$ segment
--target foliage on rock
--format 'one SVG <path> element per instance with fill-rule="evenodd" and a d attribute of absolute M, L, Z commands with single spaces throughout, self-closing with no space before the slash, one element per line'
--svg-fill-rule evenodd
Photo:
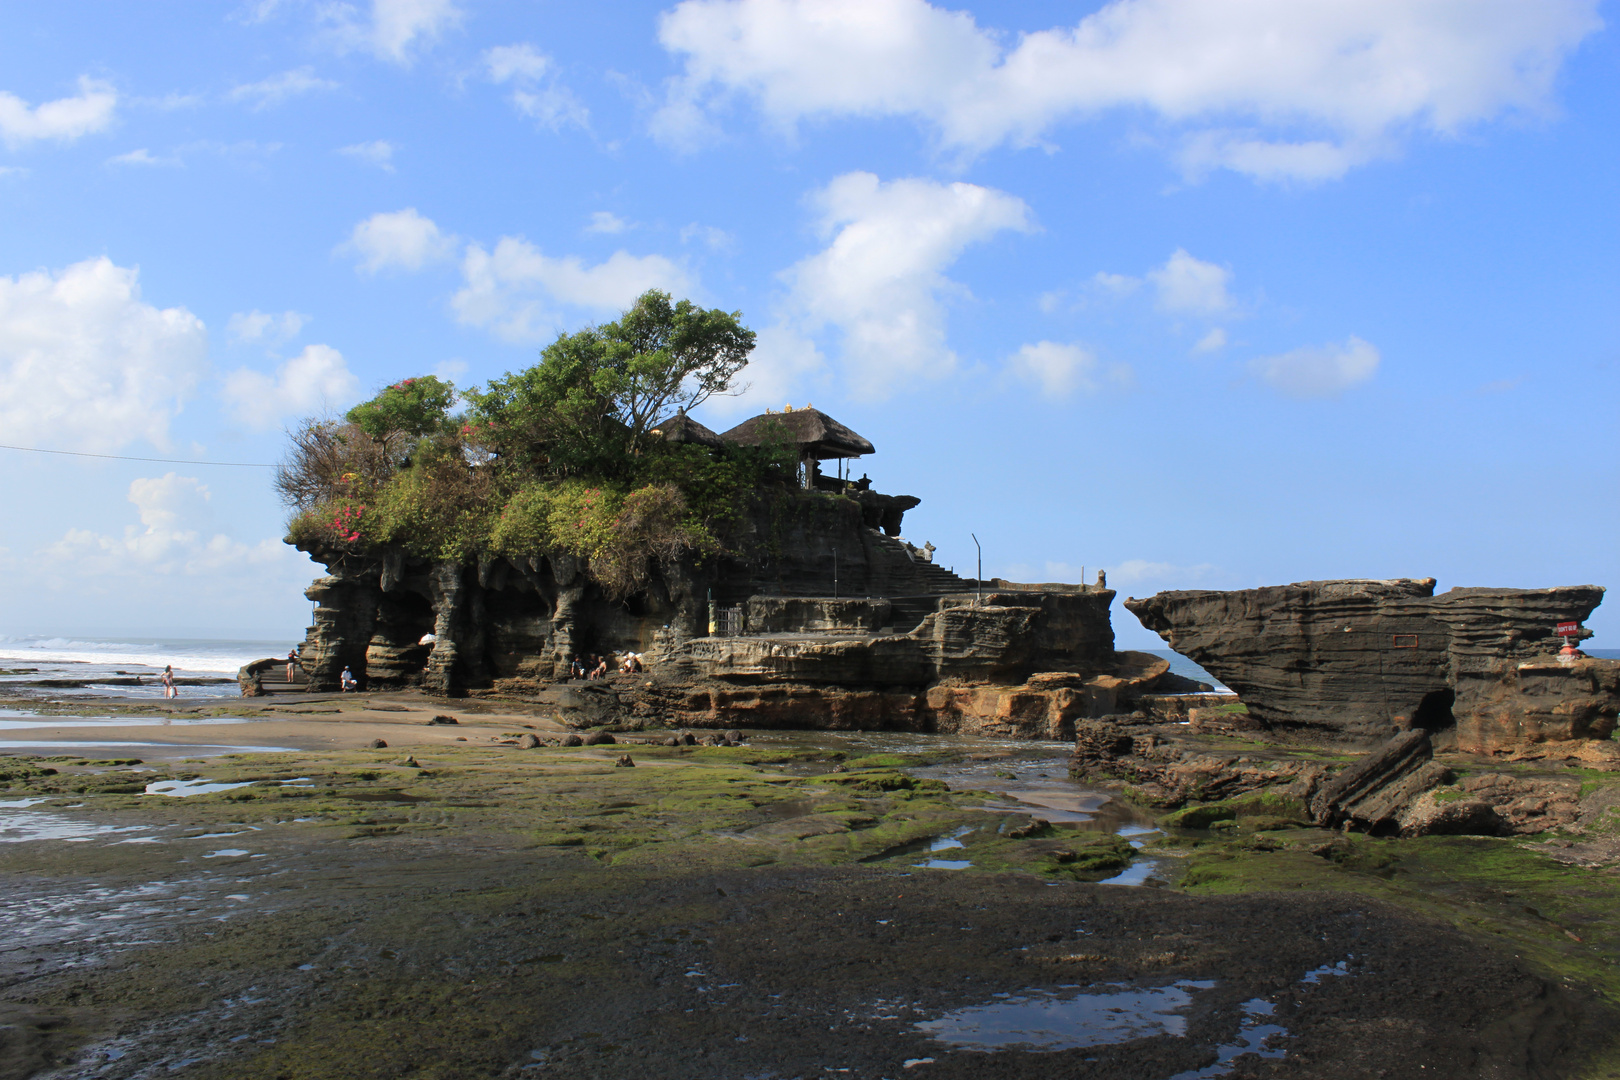
<path fill-rule="evenodd" d="M 796 463 L 788 446 L 710 448 L 666 443 L 651 432 L 667 409 L 691 407 L 728 390 L 754 344 L 738 313 L 707 310 L 651 290 L 617 321 L 557 337 L 534 366 L 464 392 L 433 376 L 404 379 L 338 418 L 310 418 L 290 434 L 290 447 L 276 479 L 277 492 L 295 511 L 288 540 L 307 547 L 359 553 L 395 548 L 416 556 L 455 561 L 555 552 L 579 556 L 609 595 L 626 596 L 645 586 L 657 564 L 718 554 L 764 484 L 786 484 Z M 469 407 L 461 415 L 452 412 L 459 396 Z"/>

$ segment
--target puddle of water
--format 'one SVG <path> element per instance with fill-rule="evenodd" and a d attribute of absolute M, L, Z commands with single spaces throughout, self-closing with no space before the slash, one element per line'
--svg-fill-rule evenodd
<path fill-rule="evenodd" d="M 205 854 L 202 858 L 233 857 L 237 857 L 249 855 L 251 853 L 245 849 L 239 849 L 230 848 L 226 849 L 221 849 Z"/>
<path fill-rule="evenodd" d="M 1013 1048 L 1034 1051 L 1052 1051 L 1120 1043 L 1161 1034 L 1181 1036 L 1187 1031 L 1185 1012 L 1196 992 L 1214 987 L 1214 981 L 1184 981 L 1159 987 L 1128 988 L 1098 993 L 1068 993 L 1045 991 L 1003 995 L 993 1003 L 955 1010 L 934 1020 L 917 1023 L 914 1028 L 933 1039 L 959 1049 L 989 1051 Z"/>
<path fill-rule="evenodd" d="M 931 859 L 914 865 L 918 868 L 948 870 L 960 870 L 970 868 L 972 864 L 970 860 Z"/>
<path fill-rule="evenodd" d="M 255 722 L 253 718 L 237 717 L 193 718 L 168 718 L 156 716 L 135 716 L 65 717 L 7 711 L 7 718 L 0 718 L 0 731 L 42 729 L 87 728 L 91 729 L 154 726 L 175 726 L 243 724 Z M 13 716 L 23 716 L 29 719 L 12 719 Z"/>
<path fill-rule="evenodd" d="M 1278 1025 L 1261 1022 L 1274 1013 L 1274 1004 L 1262 999 L 1253 999 L 1243 1004 L 1245 1016 L 1235 1042 L 1217 1046 L 1217 1061 L 1200 1069 L 1184 1071 L 1173 1076 L 1167 1080 L 1210 1080 L 1227 1075 L 1231 1061 L 1239 1056 L 1252 1053 L 1263 1059 L 1282 1059 L 1286 1053 L 1284 1049 L 1266 1047 L 1265 1042 L 1272 1037 L 1288 1035 L 1286 1029 Z"/>
<path fill-rule="evenodd" d="M 1340 961 L 1333 965 L 1323 965 L 1305 974 L 1300 980 L 1302 984 L 1314 985 L 1319 983 L 1324 977 L 1345 976 L 1352 975 L 1347 966 L 1348 960 L 1354 957 Z"/>
<path fill-rule="evenodd" d="M 112 826 L 60 817 L 56 815 L 35 811 L 28 813 L 0 813 L 0 843 L 44 840 L 87 841 L 97 837 L 142 830 L 150 826 Z"/>
<path fill-rule="evenodd" d="M 276 746 L 201 744 L 174 742 L 87 740 L 72 741 L 58 740 L 22 740 L 0 739 L 0 748 L 10 749 L 37 748 L 82 750 L 86 748 L 126 747 L 159 748 L 195 753 L 206 751 L 219 751 L 229 753 L 255 753 L 288 752 L 291 748 Z"/>
<path fill-rule="evenodd" d="M 25 798 L 13 800 L 0 801 L 0 807 L 26 807 L 50 801 L 49 797 L 36 797 L 32 798 Z"/>
<path fill-rule="evenodd" d="M 1098 884 L 1129 886 L 1142 886 L 1148 878 L 1154 876 L 1154 872 L 1158 867 L 1158 863 L 1153 860 L 1136 860 L 1128 868 L 1113 877 L 1101 880 Z"/>
<path fill-rule="evenodd" d="M 144 794 L 183 797 L 202 794 L 208 794 L 250 786 L 251 781 L 228 783 L 215 782 L 204 779 L 185 781 L 170 780 L 154 782 L 147 785 Z"/>

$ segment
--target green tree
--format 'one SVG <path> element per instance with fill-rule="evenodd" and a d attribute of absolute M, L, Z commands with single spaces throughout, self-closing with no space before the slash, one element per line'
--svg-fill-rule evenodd
<path fill-rule="evenodd" d="M 393 450 L 407 449 L 422 437 L 448 432 L 452 427 L 450 412 L 457 395 L 453 384 L 433 376 L 423 376 L 404 380 L 387 387 L 375 397 L 350 409 L 345 418 L 374 440 Z"/>
<path fill-rule="evenodd" d="M 467 431 L 509 461 L 548 475 L 624 475 L 647 445 L 648 431 L 675 408 L 691 409 L 717 394 L 726 393 L 754 347 L 756 334 L 741 324 L 741 313 L 702 308 L 687 300 L 673 303 L 668 293 L 650 289 L 616 321 L 561 335 L 543 350 L 538 365 L 491 382 L 486 391 L 468 393 L 476 418 Z"/>

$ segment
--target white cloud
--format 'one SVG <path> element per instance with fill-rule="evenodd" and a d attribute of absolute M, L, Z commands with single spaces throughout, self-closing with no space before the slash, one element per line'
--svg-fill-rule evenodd
<path fill-rule="evenodd" d="M 1335 397 L 1373 377 L 1380 364 L 1380 352 L 1374 345 L 1352 335 L 1343 344 L 1305 347 L 1275 356 L 1255 358 L 1249 364 L 1250 371 L 1284 395 L 1296 398 L 1314 398 Z"/>
<path fill-rule="evenodd" d="M 227 95 L 230 101 L 248 103 L 256 110 L 262 110 L 278 104 L 292 97 L 314 92 L 336 89 L 340 84 L 316 76 L 311 68 L 307 66 L 281 73 L 253 83 L 235 86 Z"/>
<path fill-rule="evenodd" d="M 246 313 L 234 313 L 229 317 L 226 328 L 228 336 L 237 342 L 273 346 L 297 336 L 310 320 L 309 316 L 291 310 L 278 314 L 263 313 L 256 309 Z"/>
<path fill-rule="evenodd" d="M 735 245 L 735 238 L 731 233 L 717 227 L 704 225 L 694 222 L 683 227 L 680 231 L 680 238 L 683 243 L 689 243 L 697 239 L 714 251 L 727 251 Z"/>
<path fill-rule="evenodd" d="M 1078 391 L 1088 394 L 1098 393 L 1104 381 L 1117 386 L 1128 386 L 1132 380 L 1130 365 L 1116 364 L 1103 369 L 1094 353 L 1080 345 L 1042 341 L 1021 347 L 1009 365 L 1011 372 L 1020 379 L 1038 385 L 1048 397 L 1065 398 Z"/>
<path fill-rule="evenodd" d="M 1027 231 L 1033 228 L 1031 211 L 1023 200 L 999 190 L 963 183 L 943 184 L 919 178 L 882 182 L 871 173 L 855 172 L 839 176 L 810 200 L 820 214 L 820 229 L 832 238 L 827 248 L 795 265 L 782 275 L 790 287 L 789 318 L 811 331 L 830 324 L 842 332 L 844 364 L 860 392 L 879 397 L 902 379 L 943 374 L 953 368 L 957 359 L 946 343 L 941 293 L 966 291 L 943 275 L 967 247 L 1009 229 Z"/>
<path fill-rule="evenodd" d="M 126 525 L 122 536 L 110 536 L 83 529 L 69 529 L 62 538 L 39 552 L 46 571 L 53 565 L 69 567 L 75 576 L 132 575 L 195 575 L 289 562 L 286 546 L 270 538 L 249 547 L 221 533 L 207 534 L 212 521 L 211 491 L 197 479 L 170 472 L 159 478 L 139 478 L 131 482 L 127 498 L 137 509 L 141 525 Z"/>
<path fill-rule="evenodd" d="M 1221 314 L 1231 309 L 1233 302 L 1226 288 L 1233 275 L 1230 269 L 1197 259 L 1179 247 L 1162 266 L 1149 271 L 1146 276 L 1156 289 L 1158 307 L 1167 311 L 1211 316 Z"/>
<path fill-rule="evenodd" d="M 106 164 L 115 165 L 138 166 L 154 166 L 167 167 L 184 165 L 179 156 L 159 157 L 152 155 L 147 148 L 139 148 L 134 150 L 109 158 Z"/>
<path fill-rule="evenodd" d="M 494 83 L 512 85 L 511 101 L 519 112 L 552 131 L 559 131 L 564 125 L 588 126 L 588 110 L 570 90 L 559 82 L 553 60 L 526 42 L 512 45 L 495 47 L 484 52 L 483 59 L 487 76 Z"/>
<path fill-rule="evenodd" d="M 584 230 L 588 233 L 615 234 L 624 232 L 632 226 L 626 220 L 608 211 L 596 211 L 591 214 L 590 222 Z"/>
<path fill-rule="evenodd" d="M 775 325 L 758 332 L 755 347 L 746 366 L 733 383 L 739 392 L 730 396 L 711 398 L 704 405 L 705 411 L 725 418 L 744 413 L 756 414 L 765 408 L 778 408 L 787 403 L 806 380 L 824 371 L 825 360 L 812 341 L 784 326 Z"/>
<path fill-rule="evenodd" d="M 1193 347 L 1192 352 L 1198 354 L 1217 352 L 1226 346 L 1228 342 L 1226 331 L 1222 328 L 1218 327 L 1212 329 L 1201 338 Z"/>
<path fill-rule="evenodd" d="M 388 141 L 378 139 L 342 147 L 336 152 L 361 162 L 372 165 L 390 173 L 396 171 L 391 159 L 396 148 Z"/>
<path fill-rule="evenodd" d="M 226 377 L 222 395 L 235 416 L 248 427 L 262 430 L 273 428 L 286 417 L 307 414 L 353 400 L 359 389 L 358 380 L 348 369 L 340 352 L 326 345 L 312 344 L 280 366 L 273 377 L 247 368 L 236 370 Z"/>
<path fill-rule="evenodd" d="M 12 149 L 41 139 L 68 142 L 105 129 L 112 123 L 119 96 L 110 83 L 84 76 L 78 80 L 79 92 L 76 96 L 54 100 L 32 107 L 20 98 L 8 92 L 0 91 L 0 140 Z"/>
<path fill-rule="evenodd" d="M 207 367 L 207 334 L 202 321 L 183 307 L 159 309 L 141 301 L 137 269 L 119 267 L 103 256 L 72 265 L 56 274 L 43 270 L 0 279 L 0 426 L 14 442 L 95 452 L 112 452 L 142 437 L 158 446 L 167 445 L 169 422 Z"/>
<path fill-rule="evenodd" d="M 332 41 L 342 51 L 365 51 L 379 58 L 404 65 L 412 63 L 417 55 L 431 47 L 446 32 L 459 24 L 465 13 L 451 0 L 372 0 L 369 12 L 364 16 L 351 3 L 330 3 L 322 8 L 322 17 L 332 25 Z"/>
<path fill-rule="evenodd" d="M 415 208 L 408 208 L 401 211 L 375 214 L 355 226 L 348 240 L 338 249 L 352 251 L 360 256 L 359 270 L 373 274 L 384 268 L 397 268 L 414 271 L 453 254 L 456 243 L 454 236 L 442 232 L 434 221 L 419 214 Z"/>
<path fill-rule="evenodd" d="M 752 100 L 767 120 L 785 129 L 817 117 L 908 117 L 933 128 L 943 146 L 971 155 L 1002 144 L 1035 145 L 1061 123 L 1113 109 L 1139 110 L 1163 123 L 1188 173 L 1223 167 L 1264 179 L 1327 179 L 1390 149 L 1415 129 L 1446 135 L 1511 112 L 1546 112 L 1563 58 L 1601 26 L 1597 0 L 1430 0 L 1423 2 L 1256 0 L 1113 0 L 1072 26 L 1010 36 L 977 25 L 972 15 L 913 0 L 684 0 L 660 18 L 659 40 L 685 64 L 653 123 L 659 136 L 677 144 L 698 135 L 730 97 Z"/>
<path fill-rule="evenodd" d="M 512 341 L 542 341 L 562 326 L 558 305 L 569 306 L 603 313 L 628 307 L 639 294 L 656 287 L 678 296 L 690 295 L 696 286 L 683 267 L 662 255 L 633 256 L 621 250 L 595 266 L 586 266 L 578 256 L 551 257 L 524 239 L 502 236 L 491 253 L 476 243 L 468 245 L 463 260 L 464 285 L 451 301 L 461 323 L 489 328 L 501 338 Z"/>

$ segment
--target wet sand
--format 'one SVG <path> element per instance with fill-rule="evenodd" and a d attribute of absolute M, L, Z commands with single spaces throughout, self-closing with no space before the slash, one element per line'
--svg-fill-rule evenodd
<path fill-rule="evenodd" d="M 287 704 L 338 713 L 254 709 L 250 722 L 123 727 L 119 742 L 160 731 L 165 750 L 34 762 L 15 752 L 1 761 L 0 821 L 51 823 L 51 836 L 0 843 L 0 1077 L 947 1077 L 1601 1077 L 1614 1023 L 1614 880 L 1554 866 L 1544 882 L 1525 869 L 1549 861 L 1494 842 L 1376 843 L 1363 867 L 1206 836 L 1155 834 L 1144 813 L 1055 775 L 1053 749 L 893 734 L 771 733 L 740 749 L 650 746 L 518 749 L 506 736 L 550 731 L 542 717 L 375 700 Z M 1134 865 L 1156 864 L 1163 888 L 1118 887 L 1119 867 L 1075 873 L 1089 854 L 1118 863 L 1121 831 L 1148 845 Z M 1538 889 L 1568 898 L 1587 889 L 1592 921 L 1555 909 Z M 1225 885 L 1174 887 L 1188 866 L 1223 868 Z M 205 744 L 282 745 L 275 753 L 207 757 Z M 143 792 L 212 781 L 215 789 L 183 798 Z M 1258 889 L 1233 886 L 1238 871 L 1266 876 Z M 50 737 L 81 738 L 63 716 Z M 458 716 L 457 726 L 426 726 L 441 711 Z M 1017 835 L 1038 814 L 1053 824 Z"/>

